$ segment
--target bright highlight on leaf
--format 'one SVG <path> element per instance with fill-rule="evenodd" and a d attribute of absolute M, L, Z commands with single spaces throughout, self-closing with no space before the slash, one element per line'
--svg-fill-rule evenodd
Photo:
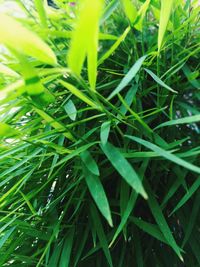
<path fill-rule="evenodd" d="M 31 56 L 43 62 L 51 65 L 55 65 L 57 62 L 56 56 L 55 55 L 49 46 L 43 41 L 34 33 L 26 28 L 20 23 L 7 15 L 1 13 L 0 16 L 0 43 L 6 45 L 7 47 L 19 52 L 28 56 Z"/>
<path fill-rule="evenodd" d="M 158 41 L 158 52 L 160 52 L 162 46 L 163 40 L 167 27 L 170 17 L 173 4 L 174 0 L 161 0 L 161 4 L 160 19 L 159 24 Z"/>
<path fill-rule="evenodd" d="M 93 91 L 95 90 L 97 74 L 97 59 L 98 45 L 99 27 L 99 23 L 100 17 L 102 13 L 103 7 L 103 0 L 96 0 L 92 1 L 88 0 L 84 0 L 80 2 L 78 15 L 77 19 L 73 33 L 70 48 L 67 57 L 69 67 L 75 74 L 79 76 L 81 72 L 82 67 L 86 57 L 87 57 L 88 75 L 90 86 Z"/>

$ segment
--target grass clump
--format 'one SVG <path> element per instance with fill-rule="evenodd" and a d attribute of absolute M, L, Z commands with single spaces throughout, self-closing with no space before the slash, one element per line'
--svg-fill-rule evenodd
<path fill-rule="evenodd" d="M 199 14 L 200 8 L 197 1 L 169 1 L 159 0 L 133 1 L 129 0 L 62 1 L 54 0 L 54 7 L 49 7 L 45 1 L 35 1 L 28 7 L 22 0 L 14 1 L 21 10 L 19 14 L 0 14 L 0 43 L 2 44 L 0 70 L 0 139 L 0 266 L 80 266 L 106 266 L 110 267 L 147 266 L 200 266 L 199 225 L 200 221 L 199 204 L 200 169 L 199 164 L 200 145 L 199 110 L 200 91 L 199 66 Z"/>

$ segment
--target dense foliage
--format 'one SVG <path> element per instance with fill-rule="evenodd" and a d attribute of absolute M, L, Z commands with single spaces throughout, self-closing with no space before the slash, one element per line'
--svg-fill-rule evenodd
<path fill-rule="evenodd" d="M 53 6 L 48 6 L 46 1 L 36 0 L 29 6 L 21 0 L 10 1 L 19 7 L 17 13 L 9 9 L 6 14 L 0 14 L 0 40 L 1 46 L 0 81 L 0 247 L 0 266 L 96 267 L 127 267 L 131 266 L 166 267 L 179 266 L 194 267 L 200 266 L 200 214 L 199 210 L 200 194 L 200 124 L 200 92 L 199 63 L 200 47 L 199 20 L 200 8 L 197 1 L 169 0 L 106 0 L 86 0 L 74 1 L 54 0 Z"/>

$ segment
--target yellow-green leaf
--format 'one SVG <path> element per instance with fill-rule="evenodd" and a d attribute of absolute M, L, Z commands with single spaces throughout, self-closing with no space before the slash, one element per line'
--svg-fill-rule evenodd
<path fill-rule="evenodd" d="M 98 49 L 99 27 L 99 22 L 103 7 L 103 0 L 92 0 L 94 1 L 87 0 L 83 0 L 80 4 L 77 21 L 76 22 L 75 28 L 73 32 L 72 37 L 70 48 L 68 54 L 68 64 L 70 68 L 76 75 L 80 75 L 83 64 L 87 55 L 88 65 L 88 76 L 90 85 L 92 90 L 95 90 L 97 71 L 97 55 Z"/>
<path fill-rule="evenodd" d="M 11 69 L 7 66 L 3 65 L 5 64 L 0 63 L 0 74 L 1 74 L 12 77 L 18 78 L 19 76 L 19 74 Z"/>
<path fill-rule="evenodd" d="M 73 94 L 87 104 L 92 107 L 96 109 L 99 109 L 99 107 L 88 97 L 78 89 L 74 86 L 66 82 L 60 80 L 60 83 L 66 88 Z"/>
<path fill-rule="evenodd" d="M 20 23 L 11 17 L 5 14 L 0 13 L 0 43 L 5 45 L 15 51 L 17 51 L 23 54 L 36 58 L 45 63 L 53 65 L 57 63 L 56 56 L 48 45 L 39 38 L 36 34 L 29 30 Z"/>
<path fill-rule="evenodd" d="M 139 13 L 138 16 L 139 14 L 139 19 L 138 21 L 134 26 L 137 30 L 142 31 L 142 26 L 144 18 L 150 3 L 150 0 L 146 0 L 145 2 L 141 7 L 138 13 Z"/>
<path fill-rule="evenodd" d="M 47 27 L 48 26 L 47 24 L 47 20 L 45 8 L 44 4 L 45 6 L 44 0 L 34 0 L 35 4 L 40 20 L 41 24 L 43 27 Z"/>
<path fill-rule="evenodd" d="M 17 131 L 11 127 L 7 124 L 2 122 L 0 122 L 0 137 L 10 137 L 17 134 Z"/>
<path fill-rule="evenodd" d="M 161 49 L 163 40 L 167 27 L 169 21 L 172 8 L 173 4 L 173 0 L 161 0 L 161 4 L 160 19 L 159 25 L 158 40 L 158 52 Z"/>
<path fill-rule="evenodd" d="M 125 13 L 127 17 L 131 23 L 134 23 L 135 19 L 136 21 L 137 14 L 137 10 L 135 6 L 132 2 L 131 0 L 121 0 L 123 7 Z"/>

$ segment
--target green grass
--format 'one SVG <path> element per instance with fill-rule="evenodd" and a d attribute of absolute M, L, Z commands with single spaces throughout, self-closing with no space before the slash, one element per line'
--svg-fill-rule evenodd
<path fill-rule="evenodd" d="M 200 234 L 199 230 L 200 220 L 199 204 L 200 188 L 200 84 L 199 65 L 200 47 L 199 18 L 200 8 L 198 1 L 130 0 L 94 0 L 68 1 L 54 0 L 56 8 L 49 7 L 46 2 L 35 0 L 29 8 L 20 0 L 16 0 L 23 16 L 0 14 L 0 42 L 3 46 L 0 55 L 0 266 L 95 267 L 127 267 L 131 266 L 146 267 L 195 267 L 200 266 Z"/>

